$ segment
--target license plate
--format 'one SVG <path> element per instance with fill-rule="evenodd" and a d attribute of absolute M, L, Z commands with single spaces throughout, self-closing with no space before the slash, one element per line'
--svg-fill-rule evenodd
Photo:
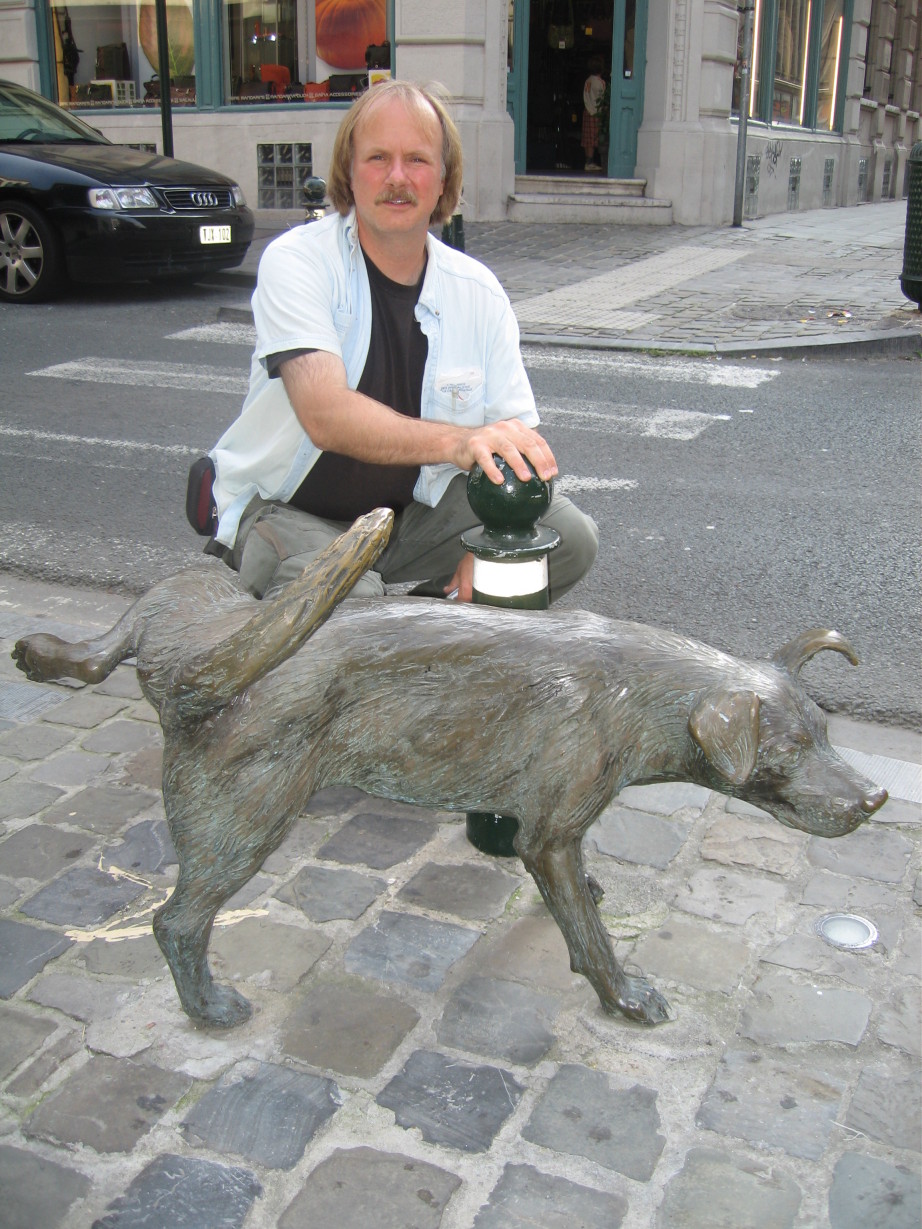
<path fill-rule="evenodd" d="M 199 231 L 201 244 L 215 244 L 228 243 L 232 242 L 231 225 L 222 225 L 220 226 L 200 226 Z"/>

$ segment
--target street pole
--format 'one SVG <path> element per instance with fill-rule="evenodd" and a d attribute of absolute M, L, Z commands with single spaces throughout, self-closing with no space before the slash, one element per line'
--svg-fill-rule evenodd
<path fill-rule="evenodd" d="M 733 219 L 733 226 L 739 228 L 742 224 L 745 182 L 747 132 L 749 109 L 753 24 L 754 0 L 743 0 L 743 36 L 742 59 L 740 67 L 740 92 L 738 138 Z"/>
<path fill-rule="evenodd" d="M 171 106 L 171 89 L 166 0 L 155 0 L 155 11 L 158 48 L 158 72 L 160 83 L 160 102 L 163 154 L 168 157 L 173 157 L 173 140 Z"/>

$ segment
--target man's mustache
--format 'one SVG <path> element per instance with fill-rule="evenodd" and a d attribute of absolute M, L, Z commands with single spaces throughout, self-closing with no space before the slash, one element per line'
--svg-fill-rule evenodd
<path fill-rule="evenodd" d="M 408 203 L 415 206 L 418 202 L 416 195 L 408 190 L 385 190 L 377 196 L 375 202 L 376 204 L 397 203 Z"/>

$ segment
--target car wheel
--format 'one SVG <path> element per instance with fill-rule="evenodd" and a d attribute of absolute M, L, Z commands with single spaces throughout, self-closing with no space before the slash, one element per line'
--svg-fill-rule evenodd
<path fill-rule="evenodd" d="M 38 211 L 23 203 L 9 202 L 0 205 L 0 300 L 19 303 L 43 301 L 50 297 L 59 286 L 61 275 L 60 251 L 56 234 L 50 225 Z"/>

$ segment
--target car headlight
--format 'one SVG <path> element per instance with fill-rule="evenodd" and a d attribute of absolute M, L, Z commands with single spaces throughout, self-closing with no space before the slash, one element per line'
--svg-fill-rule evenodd
<path fill-rule="evenodd" d="M 141 187 L 89 189 L 88 194 L 90 204 L 94 209 L 109 210 L 156 209 L 158 203 L 149 189 Z"/>
<path fill-rule="evenodd" d="M 245 197 L 243 191 L 238 185 L 234 184 L 231 188 L 232 197 L 235 205 L 241 207 L 245 205 Z"/>

